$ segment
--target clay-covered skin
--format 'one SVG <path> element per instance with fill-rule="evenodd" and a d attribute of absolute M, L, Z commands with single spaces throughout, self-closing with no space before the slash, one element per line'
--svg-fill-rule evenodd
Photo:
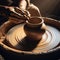
<path fill-rule="evenodd" d="M 20 9 L 25 10 L 26 10 L 27 3 L 26 0 L 21 0 L 19 6 Z"/>
<path fill-rule="evenodd" d="M 41 15 L 38 7 L 30 3 L 30 0 L 20 0 L 19 2 L 19 6 L 15 7 L 17 6 L 10 6 L 6 5 L 8 6 L 2 5 L 0 5 L 0 7 L 5 8 L 7 11 L 8 8 L 9 12 L 8 11 L 6 12 L 9 13 L 8 16 L 9 17 L 16 18 L 12 20 L 14 21 L 18 20 L 16 21 L 21 20 L 26 20 L 31 17 L 40 17 Z M 6 14 L 3 15 L 6 16 Z M 9 20 L 10 20 L 10 19 L 9 18 Z"/>
<path fill-rule="evenodd" d="M 27 10 L 30 12 L 31 16 L 32 17 L 36 17 L 34 16 L 40 17 L 41 16 L 39 8 L 33 4 L 30 4 L 30 5 Z"/>
<path fill-rule="evenodd" d="M 25 10 L 29 11 L 29 12 L 31 15 L 31 17 L 36 17 L 34 16 L 40 17 L 41 16 L 39 8 L 33 4 L 30 3 L 30 0 L 22 0 L 20 3 L 19 8 L 23 9 L 21 10 Z"/>
<path fill-rule="evenodd" d="M 20 20 L 24 20 L 24 21 L 29 19 L 27 18 L 36 17 L 40 17 L 41 15 L 39 9 L 39 8 L 34 5 L 30 3 L 30 0 L 20 0 L 20 2 L 19 7 L 14 7 L 16 8 L 12 7 L 8 8 L 10 9 L 10 11 L 14 12 L 9 14 L 13 17 L 12 18 L 15 18 L 15 20 L 13 19 L 15 21 L 18 20 L 16 21 Z M 10 20 L 10 19 L 9 18 L 9 20 Z"/>

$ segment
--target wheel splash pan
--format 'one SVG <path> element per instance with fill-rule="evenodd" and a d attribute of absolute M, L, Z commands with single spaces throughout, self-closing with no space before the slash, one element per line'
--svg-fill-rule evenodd
<path fill-rule="evenodd" d="M 48 49 L 47 50 L 43 50 L 44 51 L 36 50 L 35 52 L 33 49 L 32 51 L 24 51 L 24 50 L 21 50 L 17 48 L 14 48 L 14 46 L 12 46 L 13 43 L 11 44 L 10 41 L 8 39 L 6 40 L 7 37 L 6 36 L 9 30 L 14 27 L 14 26 L 21 25 L 21 24 L 25 24 L 25 23 L 19 23 L 19 24 L 16 24 L 15 22 L 10 21 L 9 20 L 2 24 L 0 28 L 0 44 L 3 48 L 13 52 L 21 54 L 22 53 L 31 55 L 30 54 L 35 54 L 36 55 L 36 54 L 43 54 L 43 53 L 47 54 L 47 53 L 50 53 L 56 51 L 60 49 L 60 39 L 59 39 L 59 36 L 60 36 L 60 21 L 54 20 L 55 19 L 47 18 L 47 17 L 43 17 L 44 20 L 46 25 L 48 25 L 48 27 L 51 26 L 52 28 L 57 29 L 59 32 L 58 33 L 59 33 L 59 36 L 57 36 L 57 40 L 59 40 L 59 41 L 55 41 L 59 43 L 56 43 L 54 42 L 53 45 L 54 45 L 54 43 L 57 44 L 51 48 Z M 48 48 L 49 46 L 47 47 Z M 56 34 L 55 34 L 56 35 Z M 56 36 L 55 36 L 56 37 Z M 44 49 L 44 48 L 43 48 Z"/>

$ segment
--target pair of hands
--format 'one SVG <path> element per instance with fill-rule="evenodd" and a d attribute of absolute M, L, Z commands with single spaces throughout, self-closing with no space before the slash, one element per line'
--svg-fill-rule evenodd
<path fill-rule="evenodd" d="M 37 17 L 35 16 L 40 17 L 41 16 L 40 12 L 38 7 L 37 7 L 33 4 L 30 3 L 30 0 L 20 0 L 19 5 L 19 7 L 8 6 L 4 6 L 5 8 L 10 10 L 11 12 L 9 18 L 9 20 L 13 21 L 11 20 L 18 22 L 24 21 L 28 19 L 30 17 Z"/>

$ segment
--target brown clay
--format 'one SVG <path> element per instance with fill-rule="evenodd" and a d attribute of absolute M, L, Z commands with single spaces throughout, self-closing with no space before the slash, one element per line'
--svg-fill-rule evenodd
<path fill-rule="evenodd" d="M 44 22 L 41 18 L 37 17 L 39 18 L 31 18 L 27 21 L 26 22 L 25 27 L 24 25 L 24 30 L 27 36 L 34 40 L 41 40 L 42 36 L 45 32 L 45 29 L 41 29 L 42 26 Z"/>

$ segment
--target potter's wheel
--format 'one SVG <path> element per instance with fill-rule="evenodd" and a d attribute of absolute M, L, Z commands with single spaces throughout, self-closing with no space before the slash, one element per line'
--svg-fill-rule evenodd
<path fill-rule="evenodd" d="M 34 52 L 34 53 L 37 52 L 38 54 L 39 52 L 45 52 L 57 46 L 59 43 L 60 42 L 60 38 L 56 38 L 60 36 L 60 31 L 59 30 L 51 26 L 49 26 L 47 25 L 47 27 L 48 28 L 42 37 L 42 39 L 31 52 Z M 25 48 L 26 51 L 28 48 L 26 48 L 25 47 L 23 48 L 24 45 L 24 43 L 25 45 L 28 46 L 26 45 L 27 43 L 29 43 L 29 42 L 24 42 L 22 40 L 25 39 L 26 35 L 23 28 L 24 27 L 24 24 L 17 25 L 12 28 L 8 31 L 8 33 L 7 33 L 7 40 L 9 40 L 10 43 L 14 47 L 21 50 L 21 48 L 23 48 L 24 49 Z M 29 40 L 29 39 L 28 39 Z M 26 44 L 25 43 L 26 43 Z M 30 44 L 31 44 L 31 43 Z M 33 46 L 33 45 L 32 46 Z"/>
<path fill-rule="evenodd" d="M 41 41 L 37 42 L 36 41 L 30 39 L 29 37 L 27 37 L 25 33 L 23 28 L 24 28 L 25 23 L 19 24 L 18 25 L 15 25 L 12 28 L 10 27 L 10 29 L 9 30 L 6 27 L 5 30 L 3 30 L 3 33 L 4 33 L 4 31 L 7 31 L 5 34 L 7 35 L 5 35 L 6 36 L 6 39 L 2 41 L 1 46 L 4 47 L 4 48 L 13 51 L 21 53 L 22 51 L 23 53 L 29 53 L 30 54 L 31 53 L 31 54 L 34 53 L 35 55 L 37 53 L 39 54 L 39 53 L 42 53 L 43 52 L 43 53 L 46 53 L 51 51 L 53 51 L 59 48 L 60 45 L 59 44 L 60 44 L 60 38 L 59 37 L 60 37 L 60 27 L 59 27 L 60 26 L 60 22 L 57 21 L 53 19 L 50 19 L 50 18 L 43 18 L 45 20 L 45 23 L 47 27 L 46 32 L 43 34 Z M 8 24 L 7 24 L 8 22 L 6 22 L 2 25 L 1 29 L 4 29 L 5 26 L 4 24 L 6 24 L 7 27 Z M 12 24 L 11 25 L 12 26 Z M 5 42 L 5 41 L 7 41 Z M 6 43 L 6 42 L 8 42 Z M 10 23 L 9 23 L 10 24 Z M 9 26 L 8 27 L 9 27 Z M 7 29 L 7 30 L 6 29 Z M 7 31 L 8 30 L 8 31 Z M 0 32 L 1 33 L 1 32 Z M 8 43 L 8 44 L 7 44 Z"/>

